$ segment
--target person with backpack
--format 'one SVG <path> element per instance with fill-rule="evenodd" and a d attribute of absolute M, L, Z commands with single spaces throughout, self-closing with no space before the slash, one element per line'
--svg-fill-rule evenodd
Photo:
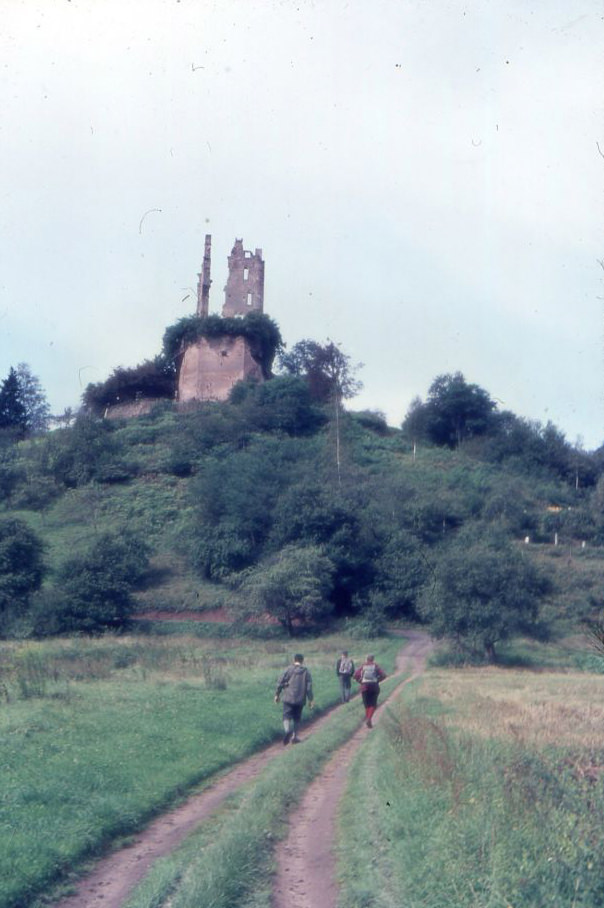
<path fill-rule="evenodd" d="M 283 744 L 295 744 L 300 742 L 297 732 L 304 705 L 307 701 L 311 709 L 314 705 L 311 673 L 303 664 L 305 657 L 301 654 L 296 654 L 292 665 L 285 670 L 279 679 L 275 693 L 274 699 L 277 704 L 282 700 L 283 706 L 283 725 L 284 729 Z"/>
<path fill-rule="evenodd" d="M 386 678 L 386 674 L 376 662 L 373 654 L 368 654 L 366 658 L 365 662 L 356 670 L 353 677 L 360 685 L 361 694 L 365 710 L 365 723 L 368 728 L 372 728 L 372 718 L 377 706 L 377 702 L 380 691 L 379 683 Z"/>
<path fill-rule="evenodd" d="M 355 670 L 354 662 L 349 656 L 347 651 L 343 650 L 336 663 L 336 673 L 338 677 L 340 686 L 340 692 L 341 702 L 345 703 L 350 700 L 351 692 L 351 680 L 354 674 Z"/>

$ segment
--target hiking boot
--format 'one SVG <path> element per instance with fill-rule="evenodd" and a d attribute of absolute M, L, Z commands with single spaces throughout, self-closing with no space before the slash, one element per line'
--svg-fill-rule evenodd
<path fill-rule="evenodd" d="M 295 735 L 294 735 L 291 740 L 291 743 L 294 744 L 301 743 L 301 739 Z"/>
<path fill-rule="evenodd" d="M 373 721 L 369 718 L 368 718 L 365 723 L 368 729 L 373 727 L 372 722 Z"/>
<path fill-rule="evenodd" d="M 292 737 L 293 732 L 291 731 L 286 731 L 283 737 L 283 745 L 286 746 L 290 741 Z"/>

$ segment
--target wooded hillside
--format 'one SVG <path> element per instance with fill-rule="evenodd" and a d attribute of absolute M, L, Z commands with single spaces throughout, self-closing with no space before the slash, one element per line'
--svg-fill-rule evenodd
<path fill-rule="evenodd" d="M 122 424 L 82 414 L 68 427 L 28 438 L 5 434 L 0 449 L 0 614 L 4 636 L 118 629 L 138 611 L 225 609 L 238 620 L 268 615 L 290 633 L 345 617 L 365 631 L 378 632 L 386 621 L 399 617 L 427 622 L 437 634 L 453 637 L 462 649 L 481 651 L 494 658 L 498 642 L 517 632 L 548 635 L 598 615 L 602 604 L 601 568 L 604 563 L 604 487 L 601 452 L 587 453 L 569 444 L 553 425 L 542 426 L 499 411 L 484 392 L 458 375 L 437 378 L 425 402 L 415 401 L 401 430 L 388 427 L 379 412 L 343 412 L 340 401 L 317 399 L 304 375 L 286 373 L 260 385 L 238 385 L 228 403 L 206 403 L 189 413 L 179 413 L 167 402 L 148 415 Z"/>

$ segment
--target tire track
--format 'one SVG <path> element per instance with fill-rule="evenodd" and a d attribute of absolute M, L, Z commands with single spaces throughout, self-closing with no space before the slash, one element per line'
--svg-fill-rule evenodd
<path fill-rule="evenodd" d="M 288 836 L 277 848 L 277 870 L 273 893 L 273 908 L 335 908 L 337 900 L 337 885 L 335 877 L 335 857 L 333 852 L 338 805 L 345 788 L 348 770 L 356 751 L 367 734 L 372 734 L 363 724 L 349 741 L 335 753 L 321 774 L 311 783 L 305 796 L 290 818 L 290 830 Z M 408 632 L 409 644 L 398 656 L 396 674 L 410 672 L 409 677 L 384 701 L 374 716 L 374 725 L 379 723 L 384 705 L 397 696 L 405 685 L 419 676 L 424 670 L 426 658 L 433 646 L 428 636 L 419 632 Z"/>
<path fill-rule="evenodd" d="M 178 807 L 160 816 L 134 837 L 132 843 L 109 854 L 98 861 L 90 872 L 83 876 L 74 884 L 75 892 L 55 902 L 55 908 L 121 908 L 136 886 L 140 883 L 156 860 L 167 855 L 179 846 L 184 839 L 215 812 L 226 798 L 251 781 L 284 749 L 279 741 L 238 764 L 218 778 L 201 792 L 190 797 Z M 340 780 L 340 773 L 349 764 L 341 758 L 337 766 L 331 760 L 320 779 L 330 780 L 319 794 L 314 806 L 324 816 L 329 803 L 330 815 L 334 815 L 345 780 L 345 772 Z M 428 636 L 414 632 L 405 632 L 405 636 L 410 641 L 397 659 L 397 674 L 404 671 L 420 672 L 422 643 L 426 652 L 430 645 Z M 304 855 L 312 853 L 312 841 L 307 842 L 305 848 L 298 844 L 291 844 L 297 855 L 295 866 L 301 861 L 300 879 L 308 889 L 311 879 L 333 878 L 333 858 L 330 851 L 333 833 L 327 851 L 328 862 L 320 877 L 318 872 L 311 874 L 307 872 Z M 311 723 L 306 724 L 307 728 L 319 729 L 329 719 L 336 706 Z M 344 747 L 349 749 L 350 756 L 362 739 L 363 727 Z M 317 908 L 323 905 L 335 905 L 335 901 L 325 902 L 299 902 Z M 315 849 L 317 862 L 323 863 L 325 849 Z M 286 860 L 279 860 L 280 866 L 294 866 L 289 855 Z M 291 908 L 292 901 L 279 903 L 279 908 Z M 379 710 L 376 717 L 379 722 Z"/>

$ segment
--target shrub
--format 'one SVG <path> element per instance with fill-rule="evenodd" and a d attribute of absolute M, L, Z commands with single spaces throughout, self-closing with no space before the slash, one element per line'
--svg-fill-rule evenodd
<path fill-rule="evenodd" d="M 15 518 L 0 520 L 0 616 L 9 612 L 22 610 L 27 606 L 31 596 L 41 585 L 45 572 L 43 557 L 43 543 L 25 522 Z"/>
<path fill-rule="evenodd" d="M 87 553 L 75 556 L 66 561 L 59 571 L 55 586 L 42 597 L 38 611 L 36 629 L 38 633 L 61 633 L 79 631 L 94 633 L 110 628 L 122 627 L 134 610 L 133 590 L 139 585 L 148 567 L 149 549 L 141 539 L 133 534 L 123 534 L 119 536 L 107 533 L 100 537 Z"/>

